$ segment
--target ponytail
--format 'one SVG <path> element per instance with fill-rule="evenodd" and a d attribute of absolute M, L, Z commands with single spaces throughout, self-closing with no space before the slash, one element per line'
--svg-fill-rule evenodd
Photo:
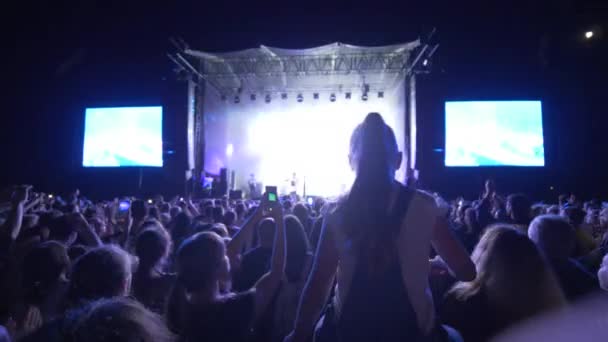
<path fill-rule="evenodd" d="M 345 204 L 345 210 L 348 236 L 363 247 L 378 246 L 381 250 L 384 245 L 383 240 L 393 239 L 387 213 L 389 202 L 389 196 L 394 180 L 394 158 L 398 151 L 396 140 L 392 129 L 386 125 L 379 113 L 369 113 L 365 119 L 355 130 L 351 138 L 351 160 L 356 168 L 356 177 Z"/>

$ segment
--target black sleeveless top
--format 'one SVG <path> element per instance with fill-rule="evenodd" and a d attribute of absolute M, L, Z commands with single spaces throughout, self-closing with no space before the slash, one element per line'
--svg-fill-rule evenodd
<path fill-rule="evenodd" d="M 342 306 L 340 315 L 336 323 L 337 337 L 339 341 L 372 341 L 376 342 L 407 341 L 421 341 L 425 339 L 418 325 L 416 314 L 410 302 L 403 280 L 398 253 L 394 253 L 387 267 L 380 271 L 371 272 L 366 262 L 358 262 L 355 268 L 350 287 Z M 395 229 L 399 229 L 408 209 L 410 201 L 414 194 L 414 191 L 400 184 L 397 200 L 386 224 L 394 225 Z M 397 248 L 397 244 L 386 248 Z"/>

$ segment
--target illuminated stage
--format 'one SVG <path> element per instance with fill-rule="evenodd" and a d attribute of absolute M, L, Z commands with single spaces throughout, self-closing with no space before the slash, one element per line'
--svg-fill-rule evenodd
<path fill-rule="evenodd" d="M 276 185 L 283 194 L 294 191 L 292 181 L 296 180 L 295 190 L 300 194 L 316 196 L 336 196 L 348 189 L 354 177 L 348 163 L 349 139 L 354 128 L 370 112 L 379 112 L 394 130 L 400 149 L 405 154 L 404 163 L 396 177 L 404 180 L 407 170 L 415 168 L 416 138 L 415 87 L 415 65 L 425 65 L 436 48 L 415 41 L 409 43 L 378 47 L 361 47 L 337 43 L 309 49 L 291 50 L 266 47 L 226 53 L 209 53 L 191 50 L 186 47 L 171 57 L 178 66 L 189 75 L 189 116 L 188 121 L 189 167 L 195 177 L 202 174 L 219 174 L 221 168 L 227 168 L 234 177 L 228 180 L 229 188 L 249 192 L 248 182 L 252 174 L 264 185 Z"/>

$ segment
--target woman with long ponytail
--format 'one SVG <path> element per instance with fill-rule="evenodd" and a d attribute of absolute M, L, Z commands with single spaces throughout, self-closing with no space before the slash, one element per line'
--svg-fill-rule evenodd
<path fill-rule="evenodd" d="M 448 335 L 435 321 L 433 304 L 428 282 L 430 266 L 429 253 L 431 244 L 446 263 L 455 277 L 465 281 L 475 278 L 475 268 L 464 248 L 450 235 L 445 218 L 432 196 L 406 187 L 393 178 L 402 161 L 394 133 L 378 113 L 370 113 L 351 135 L 349 160 L 356 177 L 350 191 L 325 218 L 312 269 L 301 297 L 294 329 L 285 341 L 308 341 L 327 301 L 335 280 L 335 294 L 325 312 L 316 340 L 355 341 L 440 341 L 448 339 Z"/>

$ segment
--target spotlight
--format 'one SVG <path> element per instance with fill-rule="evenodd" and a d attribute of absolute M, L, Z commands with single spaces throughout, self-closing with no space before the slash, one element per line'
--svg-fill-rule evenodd
<path fill-rule="evenodd" d="M 585 37 L 586 39 L 590 39 L 594 36 L 594 32 L 592 31 L 589 31 L 585 32 Z"/>
<path fill-rule="evenodd" d="M 383 91 L 379 91 L 378 94 L 378 98 L 384 98 L 384 92 Z"/>
<path fill-rule="evenodd" d="M 232 156 L 234 151 L 234 147 L 233 144 L 228 144 L 226 147 L 226 155 L 227 157 L 231 157 Z"/>
<path fill-rule="evenodd" d="M 423 66 L 427 66 L 429 63 L 428 59 L 424 59 L 422 63 Z"/>
<path fill-rule="evenodd" d="M 319 98 L 319 94 L 317 93 L 313 93 L 313 99 L 318 100 Z"/>
<path fill-rule="evenodd" d="M 251 101 L 255 101 L 256 99 L 256 94 L 251 94 L 250 97 Z"/>
<path fill-rule="evenodd" d="M 148 204 L 152 204 L 153 202 L 153 200 L 152 199 L 148 199 L 147 203 L 148 201 Z"/>
<path fill-rule="evenodd" d="M 287 100 L 287 93 L 282 93 L 281 95 L 281 99 L 285 100 L 286 98 Z"/>
<path fill-rule="evenodd" d="M 298 102 L 302 102 L 303 100 L 303 96 L 302 94 L 298 94 L 297 96 L 297 100 Z"/>
<path fill-rule="evenodd" d="M 345 95 L 346 100 L 347 99 L 351 99 L 351 92 L 346 92 Z"/>
<path fill-rule="evenodd" d="M 265 97 L 265 101 L 266 103 L 270 103 L 271 102 L 271 98 L 270 94 L 267 94 Z"/>
<path fill-rule="evenodd" d="M 238 103 L 236 104 L 240 103 L 240 98 L 237 94 L 234 99 L 234 103 Z"/>
<path fill-rule="evenodd" d="M 333 92 L 330 96 L 330 100 L 331 102 L 335 102 L 336 100 L 336 96 Z"/>
<path fill-rule="evenodd" d="M 360 98 L 364 101 L 367 101 L 368 99 L 368 95 L 367 93 L 363 93 L 362 97 Z"/>

